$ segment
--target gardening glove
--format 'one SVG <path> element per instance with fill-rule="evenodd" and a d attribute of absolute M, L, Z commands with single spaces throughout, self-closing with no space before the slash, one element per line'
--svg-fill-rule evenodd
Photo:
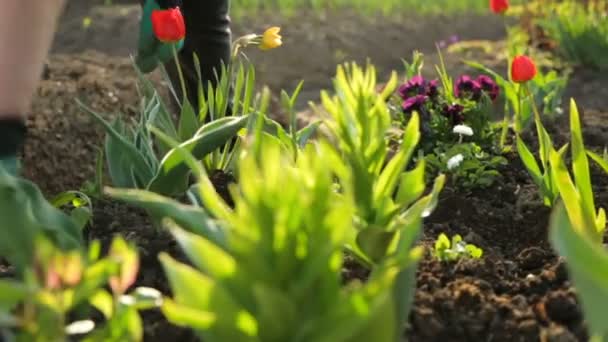
<path fill-rule="evenodd" d="M 17 155 L 25 139 L 26 133 L 26 127 L 24 121 L 20 119 L 0 119 L 0 167 L 7 171 L 13 175 L 17 175 L 19 171 L 19 162 Z"/>
<path fill-rule="evenodd" d="M 183 39 L 176 43 L 163 42 L 158 39 L 153 30 L 152 11 L 176 7 L 177 5 L 170 1 L 142 0 L 142 18 L 140 24 L 140 28 L 137 54 L 136 59 L 137 68 L 144 73 L 148 73 L 154 70 L 160 64 L 173 60 L 174 53 L 174 49 L 181 50 L 184 44 Z"/>

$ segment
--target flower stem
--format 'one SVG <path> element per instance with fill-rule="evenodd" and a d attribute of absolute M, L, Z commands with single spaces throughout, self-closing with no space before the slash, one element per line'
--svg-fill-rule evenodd
<path fill-rule="evenodd" d="M 184 77 L 180 62 L 179 63 L 179 58 L 177 48 L 177 44 L 173 44 L 172 46 L 174 58 L 179 77 L 182 91 L 182 102 L 185 102 L 187 98 L 186 86 Z"/>
<path fill-rule="evenodd" d="M 527 96 L 530 100 L 534 115 L 535 124 L 537 132 L 539 145 L 540 155 L 541 160 L 543 168 L 546 169 L 548 162 L 548 151 L 545 138 L 546 132 L 542 123 L 541 117 L 535 100 L 529 88 L 528 83 L 525 83 L 524 88 Z"/>
<path fill-rule="evenodd" d="M 518 90 L 518 102 L 517 107 L 518 105 L 517 111 L 516 111 L 514 116 L 515 132 L 519 134 L 522 130 L 521 123 L 523 103 L 523 85 L 520 84 Z"/>

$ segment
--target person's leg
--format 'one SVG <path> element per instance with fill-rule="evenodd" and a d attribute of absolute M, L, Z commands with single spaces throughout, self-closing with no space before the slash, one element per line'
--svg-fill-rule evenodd
<path fill-rule="evenodd" d="M 184 47 L 180 53 L 181 64 L 184 71 L 189 101 L 196 107 L 198 103 L 197 94 L 198 79 L 194 66 L 193 53 L 196 53 L 200 61 L 203 83 L 206 88 L 208 81 L 216 83 L 215 70 L 219 75 L 222 63 L 229 65 L 231 49 L 231 36 L 229 12 L 229 0 L 183 0 L 182 9 L 186 23 L 186 37 Z M 174 62 L 168 62 L 166 66 L 174 84 L 180 84 Z M 181 87 L 176 87 L 178 91 Z"/>
<path fill-rule="evenodd" d="M 25 119 L 43 69 L 44 61 L 50 47 L 55 30 L 57 20 L 63 6 L 64 0 L 3 0 L 0 16 L 0 165 L 11 168 L 16 167 L 16 155 L 25 137 Z"/>

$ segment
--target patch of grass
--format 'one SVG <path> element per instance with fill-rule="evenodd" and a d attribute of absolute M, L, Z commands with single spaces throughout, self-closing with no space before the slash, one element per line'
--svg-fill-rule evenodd
<path fill-rule="evenodd" d="M 374 1 L 366 0 L 232 0 L 232 7 L 233 15 L 237 17 L 245 15 L 250 16 L 260 11 L 271 11 L 280 13 L 282 15 L 295 15 L 297 10 L 306 9 L 313 9 L 314 11 L 321 12 L 329 10 L 340 10 L 347 9 L 354 10 L 365 15 L 377 14 L 390 15 L 401 15 L 409 13 L 426 14 L 449 14 L 469 12 L 478 13 L 483 13 L 488 11 L 488 0 L 482 0 L 378 0 Z M 514 0 L 514 4 L 521 3 L 521 1 Z"/>

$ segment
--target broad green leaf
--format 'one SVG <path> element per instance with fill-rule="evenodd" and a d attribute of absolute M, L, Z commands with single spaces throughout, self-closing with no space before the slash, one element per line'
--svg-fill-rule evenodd
<path fill-rule="evenodd" d="M 571 178 L 565 163 L 559 153 L 552 151 L 550 159 L 552 170 L 555 176 L 560 195 L 565 205 L 570 220 L 575 228 L 585 229 L 585 231 L 580 231 L 579 234 L 583 234 L 588 238 L 593 239 L 597 239 L 597 234 L 595 231 L 594 221 L 588 222 L 583 211 L 580 195 L 574 183 Z"/>
<path fill-rule="evenodd" d="M 235 274 L 237 265 L 236 260 L 224 250 L 202 236 L 189 233 L 179 227 L 174 223 L 167 222 L 166 225 L 170 227 L 170 231 L 186 254 L 191 262 L 200 270 L 214 278 L 219 279 L 230 277 Z"/>
<path fill-rule="evenodd" d="M 0 255 L 4 256 L 20 273 L 27 266 L 31 264 L 36 236 L 44 234 L 52 239 L 60 249 L 71 249 L 80 247 L 82 243 L 81 231 L 72 219 L 60 210 L 51 205 L 44 197 L 36 185 L 26 180 L 12 176 L 0 167 L 0 215 L 2 219 L 0 225 Z"/>
<path fill-rule="evenodd" d="M 23 300 L 29 295 L 26 284 L 14 280 L 4 279 L 0 279 L 0 311 L 5 311 L 12 310 L 16 304 L 20 303 Z"/>
<path fill-rule="evenodd" d="M 585 146 L 584 145 L 579 113 L 575 102 L 573 98 L 570 103 L 571 144 L 573 171 L 577 189 L 579 193 L 583 212 L 586 217 L 595 217 L 595 204 L 593 196 L 593 191 L 591 185 L 591 179 Z"/>
<path fill-rule="evenodd" d="M 198 180 L 197 186 L 199 191 L 198 196 L 203 202 L 206 210 L 216 217 L 222 219 L 224 219 L 229 216 L 231 209 L 224 201 L 215 189 L 204 168 L 198 160 L 188 151 L 182 146 L 163 133 L 152 127 L 151 131 L 168 144 L 173 147 L 175 151 L 179 154 L 187 166 L 193 173 L 195 177 L 195 181 Z"/>
<path fill-rule="evenodd" d="M 185 98 L 183 103 L 178 126 L 178 133 L 180 141 L 186 141 L 193 137 L 197 131 L 199 127 L 199 121 L 189 100 Z"/>
<path fill-rule="evenodd" d="M 208 311 L 202 310 L 186 305 L 181 305 L 170 299 L 163 299 L 162 311 L 165 316 L 170 322 L 179 326 L 183 326 L 197 330 L 209 330 L 217 322 L 216 314 Z"/>
<path fill-rule="evenodd" d="M 226 240 L 225 233 L 218 224 L 214 221 L 201 209 L 196 207 L 185 205 L 176 201 L 149 191 L 132 189 L 118 189 L 106 188 L 105 193 L 110 197 L 144 208 L 158 218 L 169 218 L 182 228 L 206 238 L 220 246 L 225 246 Z"/>
<path fill-rule="evenodd" d="M 218 148 L 225 145 L 228 141 L 236 136 L 237 132 L 245 126 L 248 120 L 248 116 L 222 118 L 219 127 L 217 122 L 212 124 L 216 125 L 215 129 L 207 130 L 203 130 L 205 126 L 192 138 L 180 144 L 180 147 L 191 153 L 196 159 L 200 160 Z M 174 148 L 161 160 L 161 165 L 157 173 L 151 181 L 148 187 L 150 190 L 158 193 L 170 195 L 185 191 L 187 187 L 185 181 L 189 172 L 188 166 L 179 152 Z"/>
<path fill-rule="evenodd" d="M 106 291 L 107 290 L 100 289 L 92 295 L 89 299 L 89 303 L 103 314 L 106 319 L 110 319 L 113 315 L 114 309 L 114 299 L 111 294 Z"/>
<path fill-rule="evenodd" d="M 532 178 L 535 184 L 540 187 L 543 183 L 543 175 L 537 162 L 533 154 L 528 148 L 523 140 L 517 135 L 516 141 L 518 153 L 525 167 Z"/>
<path fill-rule="evenodd" d="M 323 123 L 323 121 L 319 120 L 311 123 L 297 132 L 297 140 L 299 148 L 303 148 L 308 142 L 311 137 L 316 133 L 318 129 Z"/>
<path fill-rule="evenodd" d="M 244 309 L 220 283 L 202 274 L 189 266 L 177 262 L 166 254 L 162 253 L 159 258 L 162 264 L 174 294 L 175 303 L 203 312 L 218 312 L 214 324 L 209 328 L 209 332 L 223 341 L 256 341 L 257 331 L 251 331 L 250 327 L 238 325 L 242 320 L 247 318 L 255 322 L 255 318 L 248 314 Z"/>
<path fill-rule="evenodd" d="M 563 205 L 559 204 L 555 209 L 552 215 L 550 230 L 550 241 L 559 254 L 565 258 L 568 269 L 581 302 L 585 317 L 590 329 L 591 334 L 604 338 L 608 337 L 608 327 L 605 321 L 605 310 L 608 305 L 608 260 L 608 254 L 602 245 L 586 237 L 579 232 L 591 230 L 595 227 L 575 227 L 564 209 Z"/>
<path fill-rule="evenodd" d="M 110 160 L 116 159 L 120 161 L 109 163 L 110 173 L 112 178 L 117 177 L 118 182 L 127 184 L 126 185 L 116 184 L 119 186 L 126 186 L 131 185 L 124 174 L 122 170 L 127 161 L 134 171 L 140 181 L 145 182 L 153 177 L 153 171 L 137 148 L 115 129 L 111 124 L 106 121 L 97 113 L 83 104 L 82 102 L 78 101 L 79 105 L 83 107 L 93 118 L 105 128 L 108 135 L 106 139 L 106 157 Z"/>
<path fill-rule="evenodd" d="M 398 189 L 396 200 L 399 206 L 406 207 L 422 195 L 426 187 L 425 184 L 425 171 L 426 163 L 423 158 L 412 171 L 402 173 L 400 183 Z"/>
<path fill-rule="evenodd" d="M 361 250 L 372 262 L 377 263 L 381 261 L 386 256 L 389 247 L 396 237 L 398 237 L 398 232 L 394 231 L 388 231 L 382 228 L 368 228 L 360 231 L 358 234 L 356 240 L 358 246 Z"/>
<path fill-rule="evenodd" d="M 383 197 L 392 196 L 398 183 L 399 179 L 413 152 L 420 139 L 419 122 L 419 117 L 417 113 L 414 113 L 411 118 L 405 130 L 403 137 L 403 142 L 399 150 L 380 175 L 374 188 L 374 200 L 378 201 Z"/>

